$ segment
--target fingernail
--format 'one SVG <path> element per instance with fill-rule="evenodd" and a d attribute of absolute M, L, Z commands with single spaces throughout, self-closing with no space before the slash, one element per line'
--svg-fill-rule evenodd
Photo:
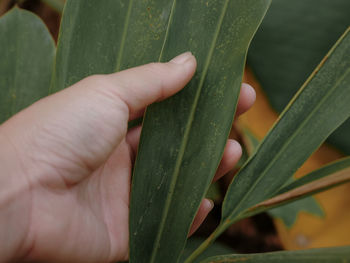
<path fill-rule="evenodd" d="M 213 200 L 209 199 L 205 199 L 207 200 L 207 204 L 210 211 L 213 209 L 214 205 L 214 204 Z"/>
<path fill-rule="evenodd" d="M 242 86 L 243 86 L 247 89 L 248 93 L 250 93 L 251 96 L 255 101 L 256 97 L 256 92 L 254 88 L 249 84 L 247 83 L 243 83 Z"/>
<path fill-rule="evenodd" d="M 191 52 L 188 51 L 188 52 L 183 53 L 177 56 L 171 60 L 169 61 L 176 64 L 184 64 L 189 58 L 193 56 Z"/>
<path fill-rule="evenodd" d="M 241 144 L 237 141 L 236 140 L 232 140 L 232 144 L 231 147 L 232 147 L 234 152 L 237 154 L 238 151 L 239 155 L 243 154 L 242 153 L 242 148 Z"/>

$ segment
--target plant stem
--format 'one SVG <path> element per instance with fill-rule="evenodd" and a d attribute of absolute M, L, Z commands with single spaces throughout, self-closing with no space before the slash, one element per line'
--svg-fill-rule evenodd
<path fill-rule="evenodd" d="M 190 263 L 192 262 L 202 253 L 215 241 L 217 237 L 223 233 L 227 228 L 227 227 L 231 225 L 231 222 L 226 221 L 222 223 L 215 229 L 215 230 L 199 247 L 188 257 L 184 263 Z"/>

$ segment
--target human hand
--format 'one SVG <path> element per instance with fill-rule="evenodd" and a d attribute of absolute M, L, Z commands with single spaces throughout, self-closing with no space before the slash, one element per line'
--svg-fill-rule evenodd
<path fill-rule="evenodd" d="M 166 63 L 154 63 L 107 75 L 91 76 L 62 91 L 41 100 L 18 114 L 0 126 L 0 166 L 2 170 L 0 177 L 0 253 L 0 262 L 14 260 L 61 262 L 108 262 L 126 259 L 128 255 L 128 219 L 131 170 L 137 149 L 141 127 L 137 127 L 128 131 L 128 121 L 141 116 L 146 106 L 156 101 L 162 100 L 181 90 L 194 74 L 196 66 L 195 58 L 189 53 L 185 53 Z M 240 158 L 241 148 L 237 142 L 229 140 L 215 178 L 217 179 L 231 169 Z M 250 86 L 243 84 L 237 112 L 242 113 L 250 107 L 255 99 L 255 93 Z M 193 224 L 191 234 L 198 227 L 212 208 L 210 200 L 203 200 Z"/>

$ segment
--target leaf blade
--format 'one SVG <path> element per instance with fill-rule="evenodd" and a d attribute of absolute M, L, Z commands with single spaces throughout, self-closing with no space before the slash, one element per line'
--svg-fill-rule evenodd
<path fill-rule="evenodd" d="M 298 0 L 291 2 L 286 0 L 272 2 L 271 8 L 262 25 L 261 29 L 257 32 L 248 55 L 248 61 L 265 92 L 273 108 L 281 112 L 302 84 L 333 44 L 342 34 L 350 24 L 350 18 L 347 11 L 350 7 L 350 2 L 346 0 L 337 0 L 330 2 L 326 0 L 310 0 L 308 1 Z M 346 121 L 326 140 L 348 155 L 350 152 L 350 140 L 348 134 L 350 131 L 350 121 Z M 308 10 L 313 10 L 312 14 Z"/>
<path fill-rule="evenodd" d="M 270 1 L 228 1 L 206 3 L 199 1 L 178 2 L 176 5 L 167 40 L 164 45 L 163 60 L 167 60 L 184 51 L 191 50 L 197 58 L 198 71 L 194 78 L 185 89 L 170 99 L 153 105 L 147 109 L 144 121 L 139 150 L 134 172 L 131 206 L 131 260 L 137 262 L 171 262 L 175 262 L 183 247 L 193 217 L 217 167 L 232 121 L 240 85 L 247 46 Z M 225 115 L 213 121 L 213 115 L 206 113 L 206 118 L 201 117 L 199 112 L 204 112 L 204 106 L 216 109 L 218 103 Z M 201 129 L 214 136 L 211 140 L 209 135 L 201 143 L 197 142 Z M 199 156 L 187 149 L 201 149 Z M 225 28 L 226 34 L 219 30 L 221 23 Z M 218 77 L 223 69 L 226 75 L 222 78 Z M 184 199 L 180 196 L 184 193 L 191 193 Z M 197 28 L 200 23 L 206 34 Z M 215 98 L 214 102 L 201 94 Z M 163 147 L 159 146 L 159 138 L 162 138 Z M 233 55 L 224 51 L 231 48 Z M 183 218 L 177 218 L 180 210 Z M 144 257 L 152 253 L 150 260 Z M 218 90 L 217 94 L 213 91 L 214 87 Z M 171 228 L 176 223 L 177 229 Z M 214 160 L 210 163 L 205 160 Z M 244 28 L 248 23 L 252 24 Z"/>
<path fill-rule="evenodd" d="M 44 23 L 38 17 L 32 13 L 18 8 L 14 8 L 0 19 L 0 88 L 1 93 L 0 100 L 0 124 L 16 113 L 43 97 L 49 94 L 49 89 L 55 52 L 55 47 L 54 42 Z"/>
<path fill-rule="evenodd" d="M 223 209 L 223 220 L 231 221 L 238 217 L 245 209 L 271 197 L 309 156 L 327 137 L 330 133 L 350 116 L 350 109 L 345 103 L 350 94 L 348 90 L 350 85 L 350 35 L 348 29 L 304 85 L 285 110 L 278 121 L 260 146 L 257 152 L 235 178 L 229 189 L 228 194 L 225 199 Z M 248 196 L 254 190 L 254 196 Z M 254 189 L 265 189 L 259 192 Z M 269 156 L 273 156 L 272 160 Z"/>
<path fill-rule="evenodd" d="M 89 0 L 67 0 L 63 14 L 60 31 L 55 69 L 51 88 L 51 92 L 55 92 L 63 89 L 90 75 L 97 74 L 106 74 L 132 67 L 156 61 L 158 60 L 170 13 L 171 2 L 158 0 L 156 1 L 142 1 L 114 0 L 97 1 Z"/>
<path fill-rule="evenodd" d="M 282 194 L 287 192 L 291 190 L 323 178 L 332 174 L 334 174 L 343 170 L 346 170 L 350 165 L 350 157 L 345 157 L 341 159 L 331 163 L 306 175 L 301 178 L 298 179 L 286 186 L 281 189 L 277 194 Z"/>
<path fill-rule="evenodd" d="M 350 181 L 350 157 L 348 157 L 332 163 L 312 172 L 282 188 L 275 196 L 256 205 L 248 210 L 249 216 L 255 214 L 263 212 L 273 208 L 281 206 L 304 198 L 314 194 L 337 186 Z"/>

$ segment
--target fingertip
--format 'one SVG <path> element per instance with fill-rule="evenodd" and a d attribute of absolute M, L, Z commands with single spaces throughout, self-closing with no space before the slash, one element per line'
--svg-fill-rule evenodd
<path fill-rule="evenodd" d="M 194 56 L 193 55 L 190 51 L 186 51 L 188 52 L 185 52 L 175 57 L 168 62 L 176 64 L 178 65 L 182 65 L 186 63 L 191 60 L 193 60 Z"/>
<path fill-rule="evenodd" d="M 245 112 L 252 107 L 256 99 L 256 93 L 254 88 L 250 85 L 246 83 L 242 83 L 237 109 L 236 116 L 238 116 Z"/>
<path fill-rule="evenodd" d="M 222 170 L 223 174 L 222 175 L 230 171 L 234 167 L 241 157 L 242 155 L 242 148 L 239 142 L 235 140 L 231 139 L 230 138 L 227 142 L 224 152 L 221 165 Z"/>
<path fill-rule="evenodd" d="M 242 83 L 242 88 L 246 94 L 246 97 L 250 99 L 253 103 L 255 101 L 256 97 L 256 92 L 255 90 L 250 84 L 246 83 Z"/>
<path fill-rule="evenodd" d="M 190 80 L 195 72 L 197 66 L 197 62 L 195 56 L 189 51 L 186 52 L 181 54 L 175 57 L 167 63 L 178 68 L 182 71 L 186 72 L 185 73 L 188 77 L 185 78 L 187 79 L 186 83 Z"/>
<path fill-rule="evenodd" d="M 233 158 L 235 162 L 239 160 L 242 154 L 242 149 L 241 145 L 238 141 L 231 139 L 229 139 L 227 148 L 228 147 L 227 151 L 228 151 L 227 155 L 232 157 L 231 158 L 232 160 Z"/>
<path fill-rule="evenodd" d="M 232 170 L 242 156 L 242 148 L 240 144 L 235 140 L 231 139 L 230 138 L 227 142 L 223 155 L 222 159 L 217 170 L 216 174 L 213 179 L 213 181 L 217 181 L 219 179 L 231 170 Z"/>
<path fill-rule="evenodd" d="M 214 204 L 213 200 L 209 199 L 204 199 L 204 201 L 203 201 L 206 211 L 208 211 L 208 213 L 213 209 L 214 205 Z"/>
<path fill-rule="evenodd" d="M 108 78 L 112 85 L 109 85 L 113 94 L 125 104 L 128 106 L 131 118 L 135 117 L 144 108 L 154 102 L 163 100 L 173 95 L 181 90 L 188 83 L 195 73 L 196 67 L 196 60 L 190 51 L 173 58 L 171 61 L 165 63 L 157 62 L 148 64 L 118 72 L 119 73 L 110 74 Z"/>
<path fill-rule="evenodd" d="M 188 236 L 191 236 L 199 227 L 203 222 L 209 213 L 213 208 L 214 207 L 214 203 L 212 200 L 208 199 L 204 199 L 201 203 L 198 211 L 196 216 L 195 217 L 189 233 Z"/>

